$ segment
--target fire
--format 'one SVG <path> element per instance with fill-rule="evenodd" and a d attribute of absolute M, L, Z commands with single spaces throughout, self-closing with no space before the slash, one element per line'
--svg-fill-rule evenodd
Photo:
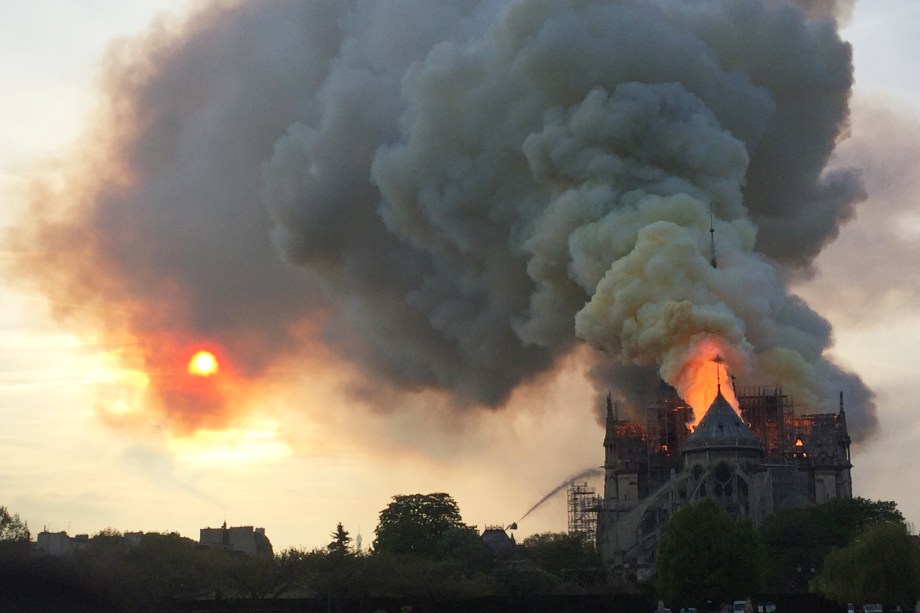
<path fill-rule="evenodd" d="M 217 374 L 219 367 L 217 359 L 215 355 L 209 351 L 205 350 L 199 350 L 193 355 L 188 364 L 188 373 L 194 376 L 205 377 L 209 377 Z"/>
<path fill-rule="evenodd" d="M 716 397 L 719 391 L 740 416 L 739 406 L 728 370 L 722 356 L 726 354 L 725 349 L 715 342 L 710 340 L 696 345 L 686 358 L 673 384 L 682 398 L 694 409 L 694 425 L 700 420 Z"/>

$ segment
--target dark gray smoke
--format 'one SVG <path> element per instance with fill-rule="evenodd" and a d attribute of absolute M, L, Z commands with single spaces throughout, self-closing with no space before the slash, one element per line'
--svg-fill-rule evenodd
<path fill-rule="evenodd" d="M 708 341 L 724 347 L 731 367 L 751 380 L 788 383 L 808 403 L 833 405 L 837 390 L 845 388 L 855 434 L 869 433 L 876 423 L 870 393 L 860 381 L 825 358 L 831 331 L 823 319 L 786 291 L 785 279 L 803 271 L 850 217 L 863 192 L 855 172 L 825 170 L 836 142 L 846 132 L 852 75 L 850 53 L 829 16 L 847 4 L 758 0 L 621 0 L 443 0 L 307 2 L 280 1 L 205 8 L 176 31 L 162 25 L 143 40 L 124 43 L 110 52 L 104 85 L 109 114 L 100 121 L 94 162 L 63 197 L 75 206 L 63 221 L 33 220 L 18 236 L 45 246 L 52 255 L 23 260 L 19 269 L 57 299 L 133 306 L 127 327 L 137 334 L 170 327 L 217 337 L 254 377 L 307 342 L 321 343 L 361 369 L 368 381 L 400 390 L 445 390 L 461 405 L 501 406 L 516 386 L 554 367 L 580 337 L 603 351 L 619 396 L 634 397 L 629 368 L 658 373 L 677 385 L 686 351 Z M 707 271 L 709 203 L 713 203 L 722 268 Z M 268 237 L 286 261 L 300 268 L 281 265 L 272 253 Z"/>

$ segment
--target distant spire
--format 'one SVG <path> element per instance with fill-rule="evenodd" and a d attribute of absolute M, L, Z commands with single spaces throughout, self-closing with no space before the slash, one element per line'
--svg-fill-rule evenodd
<path fill-rule="evenodd" d="M 717 268 L 717 264 L 715 247 L 714 234 L 713 211 L 713 206 L 710 201 L 710 223 L 711 245 L 711 258 L 710 263 L 713 268 Z"/>
<path fill-rule="evenodd" d="M 607 417 L 608 421 L 616 421 L 618 417 L 617 416 L 617 409 L 616 405 L 612 400 L 612 396 L 609 390 L 606 399 Z"/>
<path fill-rule="evenodd" d="M 712 361 L 716 363 L 717 367 L 716 375 L 717 381 L 717 395 L 721 395 L 721 370 L 724 360 L 718 353 Z"/>
<path fill-rule="evenodd" d="M 613 397 L 608 390 L 607 395 L 607 423 L 617 421 L 620 417 L 617 403 L 613 401 Z"/>
<path fill-rule="evenodd" d="M 839 406 L 839 412 L 835 420 L 838 428 L 842 433 L 844 437 L 848 440 L 846 417 L 844 409 L 843 392 L 841 389 L 840 393 Z"/>

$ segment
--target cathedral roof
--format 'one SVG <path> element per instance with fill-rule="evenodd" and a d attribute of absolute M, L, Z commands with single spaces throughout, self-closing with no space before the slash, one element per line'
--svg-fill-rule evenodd
<path fill-rule="evenodd" d="M 687 438 L 682 448 L 683 452 L 716 448 L 737 448 L 762 450 L 761 444 L 752 431 L 741 419 L 719 390 L 715 399 L 695 429 Z"/>

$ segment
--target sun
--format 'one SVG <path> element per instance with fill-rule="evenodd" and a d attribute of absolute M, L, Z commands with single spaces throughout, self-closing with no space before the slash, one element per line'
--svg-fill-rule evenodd
<path fill-rule="evenodd" d="M 214 354 L 205 350 L 200 350 L 193 355 L 188 364 L 188 373 L 194 376 L 205 377 L 209 377 L 216 374 L 219 368 L 218 362 Z"/>

